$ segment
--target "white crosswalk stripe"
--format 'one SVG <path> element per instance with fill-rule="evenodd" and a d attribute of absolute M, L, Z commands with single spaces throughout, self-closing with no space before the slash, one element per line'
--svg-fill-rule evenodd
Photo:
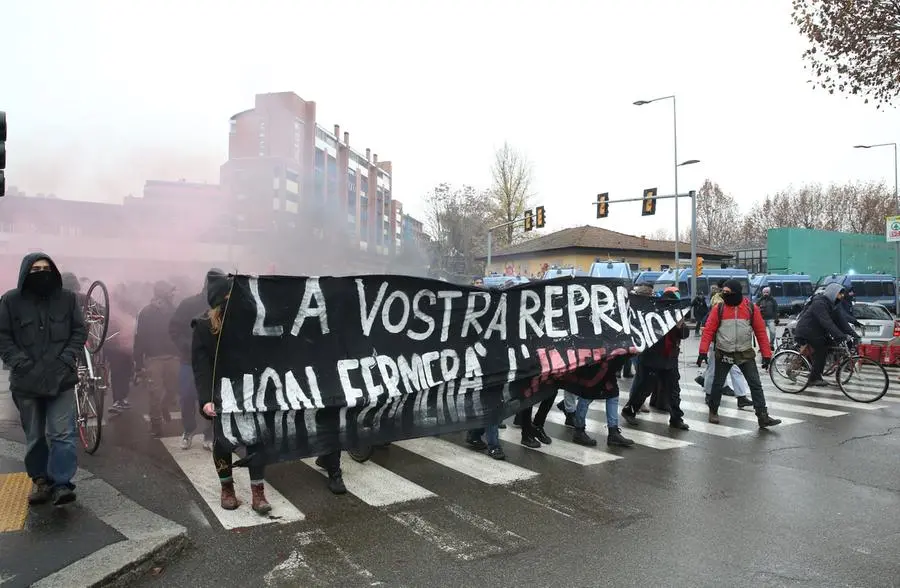
<path fill-rule="evenodd" d="M 668 424 L 669 414 L 653 410 L 639 415 L 638 420 L 655 425 L 643 428 L 623 427 L 623 434 L 635 442 L 635 448 L 623 450 L 606 446 L 605 401 L 596 401 L 591 404 L 585 424 L 586 431 L 597 438 L 597 447 L 585 447 L 571 442 L 571 429 L 565 427 L 565 414 L 554 407 L 547 416 L 547 433 L 554 439 L 551 444 L 532 449 L 521 446 L 521 431 L 513 427 L 499 430 L 501 442 L 545 458 L 529 458 L 529 468 L 513 463 L 524 454 L 509 451 L 507 460 L 495 460 L 466 446 L 462 434 L 397 441 L 375 461 L 357 463 L 344 454 L 342 461 L 344 481 L 349 494 L 369 507 L 389 509 L 387 514 L 411 532 L 459 559 L 479 557 L 479 552 L 496 553 L 522 539 L 452 502 L 453 475 L 459 475 L 475 483 L 509 492 L 512 497 L 532 496 L 538 487 L 530 484 L 541 477 L 543 465 L 553 465 L 550 460 L 573 467 L 599 468 L 648 451 L 667 451 L 689 448 L 708 436 L 725 440 L 759 434 L 753 409 L 737 409 L 733 397 L 724 398 L 718 414 L 724 421 L 717 425 L 707 423 L 703 389 L 690 380 L 682 380 L 682 405 L 690 431 L 674 431 L 659 426 Z M 266 491 L 274 510 L 271 518 L 257 516 L 245 505 L 235 511 L 223 511 L 219 505 L 219 482 L 209 453 L 198 447 L 187 451 L 180 449 L 180 436 L 161 439 L 164 446 L 224 528 L 228 529 L 274 523 L 287 523 L 306 519 L 300 509 L 270 484 Z M 896 406 L 900 399 L 893 396 L 888 401 L 868 405 L 847 400 L 837 389 L 821 389 L 798 395 L 780 393 L 764 381 L 767 405 L 784 426 L 797 426 L 816 418 L 831 418 Z M 410 454 L 438 465 L 447 472 L 434 486 L 417 478 L 414 482 L 395 470 L 410 472 Z M 246 468 L 235 468 L 234 475 L 238 489 L 248 489 L 249 479 Z M 310 458 L 304 460 L 298 475 L 313 470 L 324 477 L 326 473 Z M 623 381 L 620 405 L 627 399 L 628 381 Z M 468 525 L 470 535 L 456 529 L 460 525 Z M 173 412 L 173 421 L 181 416 Z M 292 497 L 298 493 L 286 491 Z"/>

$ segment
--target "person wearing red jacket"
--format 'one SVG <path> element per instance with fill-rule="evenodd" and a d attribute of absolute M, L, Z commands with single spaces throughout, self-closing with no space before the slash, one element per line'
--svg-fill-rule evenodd
<path fill-rule="evenodd" d="M 706 360 L 711 343 L 715 343 L 715 373 L 708 403 L 709 409 L 709 423 L 719 424 L 718 411 L 725 379 L 733 366 L 737 366 L 747 380 L 760 429 L 780 424 L 782 420 L 771 418 L 768 414 L 763 390 L 755 361 L 755 352 L 753 348 L 753 337 L 755 336 L 763 356 L 762 365 L 764 370 L 768 369 L 772 354 L 765 323 L 758 308 L 743 296 L 740 282 L 736 280 L 727 280 L 722 289 L 723 303 L 710 310 L 701 340 L 697 362 L 698 368 Z"/>

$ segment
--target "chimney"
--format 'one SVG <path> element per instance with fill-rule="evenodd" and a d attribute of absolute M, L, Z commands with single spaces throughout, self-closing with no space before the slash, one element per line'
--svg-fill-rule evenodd
<path fill-rule="evenodd" d="M 337 123 L 334 126 L 334 134 L 335 137 L 339 142 L 340 138 L 340 127 Z"/>
<path fill-rule="evenodd" d="M 373 163 L 376 164 L 378 163 L 378 157 L 377 153 L 375 154 L 373 154 Z"/>
<path fill-rule="evenodd" d="M 349 146 L 349 132 L 347 132 L 345 131 L 343 135 L 343 141 L 345 145 Z"/>
<path fill-rule="evenodd" d="M 366 160 L 369 161 L 371 160 L 371 150 L 370 148 L 366 148 Z"/>
<path fill-rule="evenodd" d="M 641 246 L 643 247 L 647 247 L 647 242 L 646 237 L 645 235 L 641 235 Z"/>

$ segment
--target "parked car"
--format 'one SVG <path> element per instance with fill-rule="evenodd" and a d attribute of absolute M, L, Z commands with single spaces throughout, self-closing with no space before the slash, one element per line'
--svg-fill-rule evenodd
<path fill-rule="evenodd" d="M 895 320 L 884 305 L 865 302 L 855 302 L 853 306 L 853 315 L 863 326 L 862 331 L 857 327 L 856 329 L 864 344 L 887 342 L 900 335 L 900 320 Z M 789 321 L 785 328 L 786 334 L 793 338 L 797 322 L 797 318 Z"/>
<path fill-rule="evenodd" d="M 548 280 L 563 277 L 586 277 L 590 275 L 588 272 L 570 267 L 566 268 L 552 268 L 547 270 L 543 275 L 542 280 Z"/>

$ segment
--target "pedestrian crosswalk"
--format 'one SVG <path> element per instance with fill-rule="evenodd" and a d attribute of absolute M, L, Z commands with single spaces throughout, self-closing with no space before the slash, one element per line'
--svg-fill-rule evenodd
<path fill-rule="evenodd" d="M 461 510 L 452 500 L 455 488 L 461 483 L 508 493 L 541 505 L 537 490 L 544 468 L 569 467 L 595 468 L 610 467 L 646 452 L 667 452 L 759 434 L 753 409 L 738 409 L 733 398 L 725 397 L 719 410 L 720 424 L 707 423 L 703 388 L 691 381 L 682 380 L 682 408 L 689 431 L 669 429 L 668 414 L 653 410 L 638 415 L 639 427 L 621 426 L 624 435 L 636 442 L 633 448 L 606 447 L 607 422 L 604 402 L 592 402 L 586 420 L 586 431 L 598 439 L 597 447 L 586 447 L 572 443 L 571 430 L 565 427 L 565 415 L 555 407 L 547 417 L 546 431 L 554 441 L 535 449 L 520 446 L 520 430 L 512 427 L 500 430 L 501 443 L 521 449 L 507 452 L 508 460 L 498 461 L 465 445 L 462 434 L 397 441 L 370 461 L 359 463 L 344 455 L 341 463 L 348 494 L 369 507 L 388 509 L 390 518 L 434 543 L 471 556 L 471 551 L 459 550 L 459 541 L 447 539 L 444 524 L 427 518 L 421 511 L 440 511 L 440 517 L 450 517 L 459 524 L 470 524 L 495 539 L 505 535 L 489 520 Z M 267 491 L 277 517 L 261 518 L 245 507 L 229 512 L 219 508 L 218 481 L 209 452 L 197 446 L 187 450 L 180 449 L 180 436 L 161 439 L 165 448 L 207 505 L 211 514 L 225 529 L 304 520 L 302 498 L 293 502 L 277 488 L 270 485 Z M 855 414 L 866 414 L 900 405 L 900 392 L 893 391 L 880 402 L 862 405 L 845 398 L 839 390 L 826 388 L 795 395 L 782 393 L 766 382 L 767 405 L 772 415 L 783 420 L 777 431 L 815 419 L 828 419 Z M 291 476 L 326 475 L 310 458 L 290 464 Z M 238 486 L 249 484 L 244 468 L 234 468 Z M 620 402 L 624 404 L 628 382 L 623 380 Z M 442 471 L 439 477 L 424 475 L 426 471 Z M 435 503 L 441 507 L 420 506 Z M 320 491 L 327 493 L 323 483 Z"/>

